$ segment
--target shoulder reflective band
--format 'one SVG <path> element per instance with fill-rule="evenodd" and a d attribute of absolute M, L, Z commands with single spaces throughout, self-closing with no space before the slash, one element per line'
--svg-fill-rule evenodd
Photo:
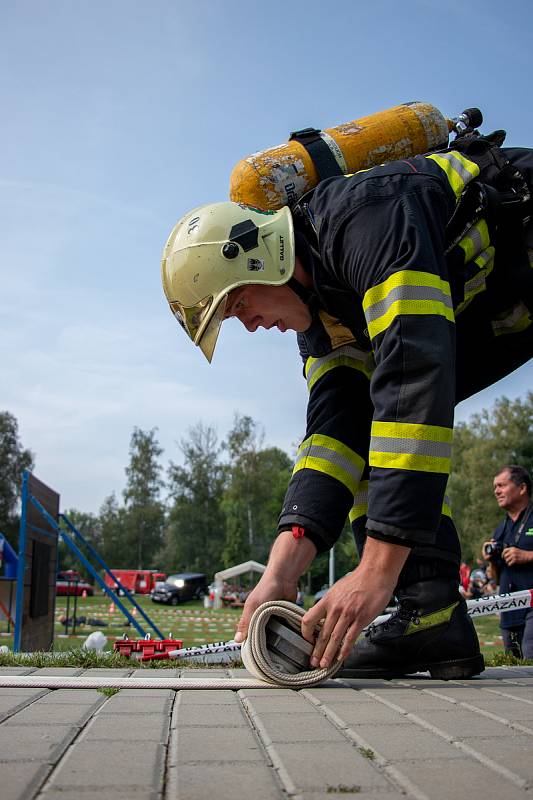
<path fill-rule="evenodd" d="M 329 476 L 339 481 L 354 495 L 357 489 L 365 463 L 363 459 L 353 450 L 336 439 L 320 434 L 313 434 L 304 441 L 298 450 L 296 462 L 293 471 L 293 475 L 301 469 L 311 469 Z"/>
<path fill-rule="evenodd" d="M 478 176 L 480 171 L 478 165 L 465 157 L 457 151 L 452 151 L 447 153 L 433 154 L 425 157 L 433 160 L 444 172 L 451 187 L 457 199 L 461 196 L 467 184 Z"/>
<path fill-rule="evenodd" d="M 374 369 L 374 361 L 372 353 L 366 352 L 352 346 L 343 346 L 320 358 L 309 357 L 306 362 L 305 373 L 309 392 L 316 382 L 328 372 L 338 367 L 346 367 L 357 370 L 370 379 Z"/>
<path fill-rule="evenodd" d="M 369 464 L 374 467 L 441 473 L 450 473 L 453 432 L 452 428 L 420 424 L 374 421 L 372 425 L 369 458 Z"/>
<path fill-rule="evenodd" d="M 530 326 L 532 321 L 530 311 L 524 304 L 520 302 L 513 307 L 507 314 L 500 319 L 492 320 L 491 323 L 495 336 L 518 333 L 524 330 Z"/>
<path fill-rule="evenodd" d="M 431 273 L 412 270 L 402 270 L 391 275 L 383 282 L 369 289 L 363 299 L 363 308 L 371 339 L 386 330 L 398 315 L 442 315 L 451 322 L 455 322 L 449 283 L 438 276 Z"/>
<path fill-rule="evenodd" d="M 299 131 L 292 132 L 289 137 L 289 141 L 296 141 L 306 149 L 321 180 L 338 175 L 342 175 L 343 171 L 340 166 L 328 142 L 323 136 L 320 130 L 313 128 L 307 128 Z M 329 135 L 328 140 L 333 141 Z"/>

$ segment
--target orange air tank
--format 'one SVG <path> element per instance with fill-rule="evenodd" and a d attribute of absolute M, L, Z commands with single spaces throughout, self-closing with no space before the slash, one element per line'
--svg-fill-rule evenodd
<path fill-rule="evenodd" d="M 451 121 L 445 118 L 435 106 L 422 102 L 411 102 L 321 131 L 320 136 L 327 145 L 342 173 L 348 174 L 393 160 L 400 159 L 447 147 Z M 275 210 L 285 205 L 291 206 L 306 192 L 319 182 L 319 175 L 311 157 L 305 147 L 295 139 L 286 143 L 255 153 L 243 159 L 234 167 L 230 179 L 230 200 L 266 210 Z"/>

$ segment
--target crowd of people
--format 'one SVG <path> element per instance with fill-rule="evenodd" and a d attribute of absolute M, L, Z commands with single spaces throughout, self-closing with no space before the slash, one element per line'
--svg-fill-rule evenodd
<path fill-rule="evenodd" d="M 489 562 L 481 559 L 477 559 L 476 567 L 471 567 L 465 562 L 461 562 L 460 573 L 460 593 L 467 599 L 476 599 L 497 593 L 499 589 L 493 565 Z"/>

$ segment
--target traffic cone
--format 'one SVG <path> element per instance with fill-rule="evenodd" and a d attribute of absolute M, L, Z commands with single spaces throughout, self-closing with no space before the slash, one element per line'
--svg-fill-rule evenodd
<path fill-rule="evenodd" d="M 82 598 L 85 599 L 87 598 L 87 591 L 85 588 L 82 592 Z"/>
<path fill-rule="evenodd" d="M 109 606 L 108 613 L 110 615 L 114 614 L 115 612 L 115 605 L 112 601 Z"/>

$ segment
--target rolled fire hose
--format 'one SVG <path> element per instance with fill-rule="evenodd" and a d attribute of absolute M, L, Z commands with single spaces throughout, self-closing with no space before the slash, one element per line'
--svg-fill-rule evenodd
<path fill-rule="evenodd" d="M 302 637 L 300 631 L 301 619 L 305 612 L 298 606 L 288 601 L 271 601 L 263 604 L 257 608 L 251 619 L 247 638 L 241 647 L 241 658 L 247 670 L 257 678 L 268 683 L 290 688 L 311 687 L 334 676 L 343 665 L 336 660 L 329 668 L 310 668 L 309 660 L 313 646 Z"/>

